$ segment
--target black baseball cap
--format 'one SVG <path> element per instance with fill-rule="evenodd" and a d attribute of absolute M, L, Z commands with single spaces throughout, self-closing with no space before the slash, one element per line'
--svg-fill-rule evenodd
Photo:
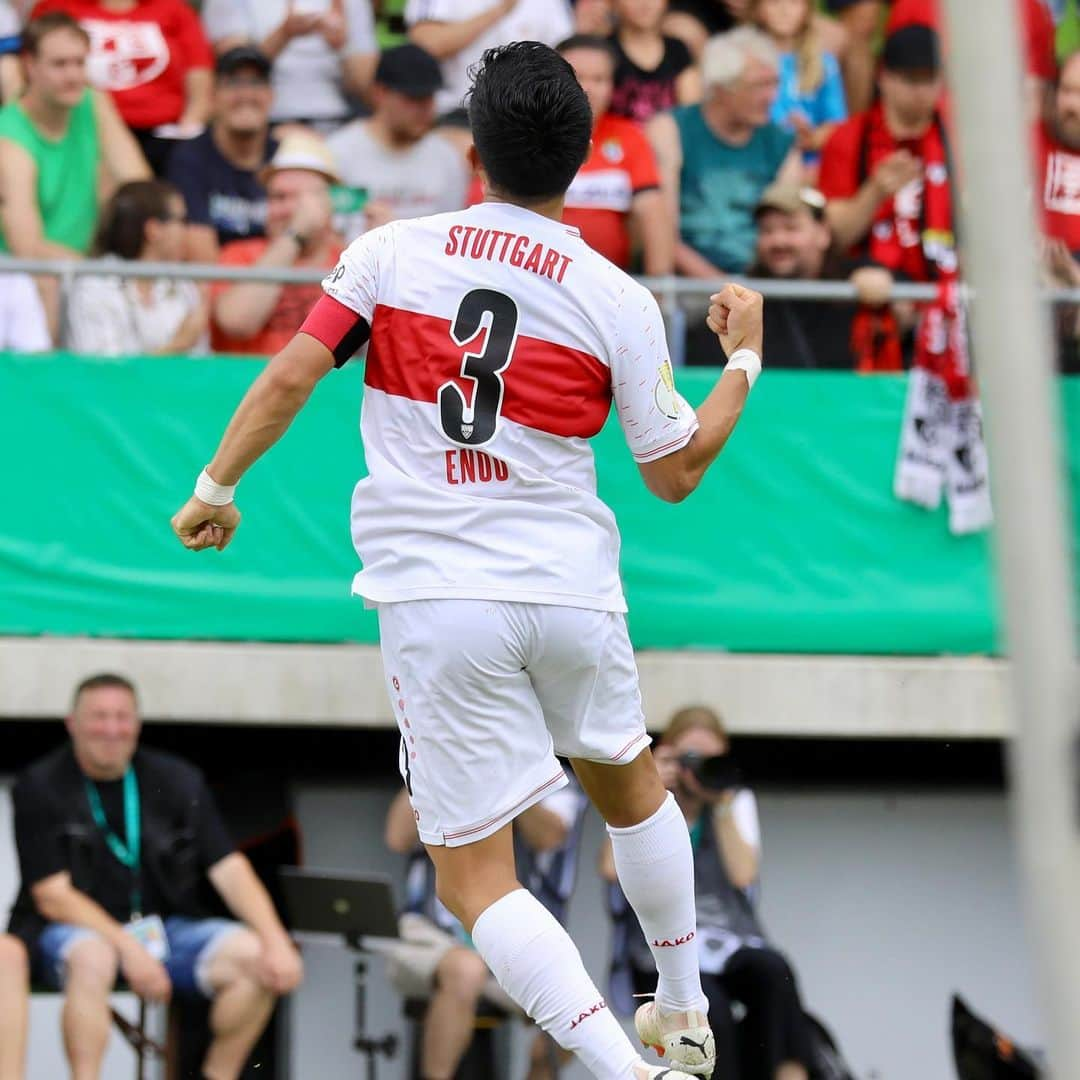
<path fill-rule="evenodd" d="M 923 24 L 912 24 L 900 28 L 889 35 L 885 42 L 882 54 L 882 66 L 885 70 L 903 72 L 923 71 L 936 72 L 940 70 L 941 64 L 940 45 L 938 35 L 931 27 Z"/>
<path fill-rule="evenodd" d="M 268 80 L 272 69 L 272 62 L 262 51 L 252 45 L 239 45 L 228 50 L 219 56 L 216 62 L 215 70 L 218 75 L 230 75 L 243 68 L 255 68 L 263 78 Z"/>
<path fill-rule="evenodd" d="M 416 44 L 406 43 L 383 52 L 380 57 L 374 78 L 375 82 L 388 88 L 414 98 L 428 97 L 443 87 L 443 79 L 439 64 L 431 54 Z"/>

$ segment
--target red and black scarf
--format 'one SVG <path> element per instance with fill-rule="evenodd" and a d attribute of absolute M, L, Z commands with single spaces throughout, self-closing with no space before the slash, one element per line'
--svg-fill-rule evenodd
<path fill-rule="evenodd" d="M 881 203 L 872 224 L 866 245 L 866 254 L 875 262 L 912 280 L 927 281 L 956 278 L 957 264 L 953 216 L 952 173 L 948 137 L 938 113 L 921 137 L 899 141 L 889 132 L 882 107 L 879 102 L 864 116 L 860 155 L 860 172 L 863 177 L 869 176 L 879 160 L 898 149 L 907 149 L 924 163 L 921 184 L 911 185 Z"/>

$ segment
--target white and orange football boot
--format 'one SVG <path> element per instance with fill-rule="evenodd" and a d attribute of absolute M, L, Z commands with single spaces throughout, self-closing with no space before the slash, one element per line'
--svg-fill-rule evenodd
<path fill-rule="evenodd" d="M 661 1010 L 655 1001 L 648 1001 L 637 1008 L 634 1020 L 637 1033 L 643 1044 L 651 1048 L 671 1067 L 698 1076 L 711 1076 L 715 1066 L 715 1046 L 712 1032 L 705 1014 L 695 1011 L 667 1013 Z"/>

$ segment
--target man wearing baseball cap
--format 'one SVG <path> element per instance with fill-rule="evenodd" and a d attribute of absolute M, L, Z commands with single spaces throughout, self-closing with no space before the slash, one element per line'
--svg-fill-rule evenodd
<path fill-rule="evenodd" d="M 818 186 L 828 200 L 827 217 L 837 243 L 915 281 L 935 281 L 955 274 L 956 262 L 948 138 L 939 109 L 943 87 L 938 35 L 926 25 L 912 24 L 895 31 L 886 38 L 878 82 L 880 98 L 876 105 L 840 124 L 824 147 Z"/>
<path fill-rule="evenodd" d="M 271 61 L 254 46 L 240 45 L 225 52 L 217 60 L 210 126 L 200 136 L 179 144 L 171 155 L 167 179 L 182 192 L 188 212 L 188 257 L 195 262 L 215 262 L 221 246 L 235 240 L 263 237 L 267 210 L 266 190 L 256 174 L 276 152 L 277 144 L 268 131 L 272 95 L 270 79 Z"/>
<path fill-rule="evenodd" d="M 372 93 L 373 115 L 349 123 L 330 136 L 327 141 L 345 184 L 362 192 L 366 204 L 341 224 L 346 240 L 386 222 L 464 208 L 469 175 L 464 160 L 450 142 L 431 131 L 435 116 L 435 93 L 444 85 L 439 64 L 427 51 L 410 42 L 383 52 L 376 70 Z"/>
<path fill-rule="evenodd" d="M 856 287 L 857 302 L 771 300 L 765 313 L 765 335 L 777 364 L 784 367 L 877 370 L 854 329 L 873 314 L 879 338 L 871 343 L 879 355 L 888 346 L 894 355 L 896 368 L 900 365 L 899 339 L 887 305 L 893 282 L 889 272 L 864 260 L 854 260 L 834 250 L 825 212 L 826 202 L 820 191 L 792 184 L 773 183 L 762 193 L 754 214 L 757 230 L 756 258 L 748 273 L 754 278 L 849 281 Z M 880 335 L 891 331 L 891 342 L 880 341 Z"/>
<path fill-rule="evenodd" d="M 332 270 L 344 247 L 332 224 L 330 186 L 340 182 L 332 155 L 323 140 L 314 134 L 298 131 L 285 136 L 269 164 L 258 174 L 267 189 L 268 203 L 265 237 L 231 242 L 223 248 L 218 263 L 227 266 L 290 267 Z M 293 336 L 322 292 L 320 284 L 275 284 L 260 282 L 216 283 L 211 292 L 212 348 L 218 352 L 270 355 L 279 351 Z"/>

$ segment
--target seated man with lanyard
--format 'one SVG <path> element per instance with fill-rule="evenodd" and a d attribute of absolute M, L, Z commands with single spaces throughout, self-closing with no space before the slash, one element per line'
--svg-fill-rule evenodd
<path fill-rule="evenodd" d="M 387 947 L 387 972 L 399 993 L 407 999 L 430 999 L 424 1022 L 419 1076 L 424 1080 L 447 1080 L 454 1076 L 471 1043 L 477 1010 L 481 998 L 501 1011 L 516 1016 L 523 1015 L 488 970 L 459 921 L 445 908 L 436 895 L 434 866 L 420 842 L 408 794 L 403 788 L 392 802 L 386 821 L 386 844 L 392 850 L 409 856 L 404 910 L 399 927 L 401 941 Z M 565 923 L 567 905 L 574 885 L 581 834 L 588 801 L 573 778 L 569 784 L 522 813 L 515 821 L 514 845 L 519 879 L 561 923 Z M 570 1058 L 539 1030 L 532 1046 L 528 1080 L 546 1080 L 554 1076 L 553 1059 L 564 1065 Z"/>
<path fill-rule="evenodd" d="M 219 1080 L 237 1077 L 271 1014 L 276 997 L 294 989 L 303 977 L 300 958 L 247 858 L 234 848 L 201 772 L 170 754 L 137 747 L 140 727 L 134 686 L 122 676 L 103 674 L 86 679 L 77 687 L 67 726 L 71 742 L 30 765 L 18 778 L 13 793 L 16 838 L 22 882 L 9 928 L 29 947 L 36 979 L 64 992 L 63 1035 L 74 1080 L 98 1078 L 110 1031 L 109 995 L 119 973 L 140 998 L 165 1001 L 174 993 L 211 998 L 210 1026 L 213 1038 L 202 1068 L 204 1077 Z M 238 921 L 204 917 L 199 890 L 206 876 Z"/>

